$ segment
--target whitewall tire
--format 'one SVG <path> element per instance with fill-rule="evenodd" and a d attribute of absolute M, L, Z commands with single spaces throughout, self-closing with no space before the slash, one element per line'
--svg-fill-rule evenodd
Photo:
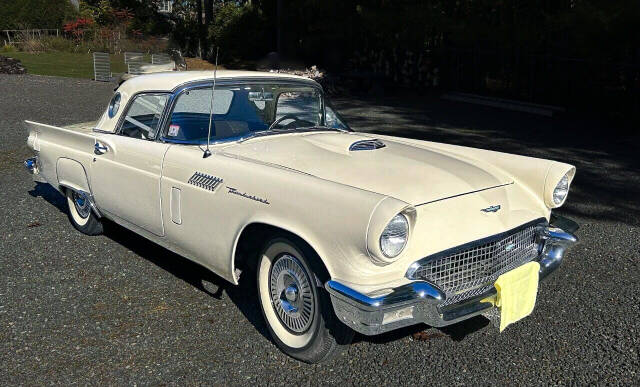
<path fill-rule="evenodd" d="M 354 333 L 351 329 L 339 322 L 333 311 L 328 293 L 322 286 L 320 262 L 312 250 L 286 236 L 279 236 L 269 241 L 258 258 L 257 269 L 257 286 L 260 307 L 269 331 L 274 341 L 283 352 L 299 360 L 311 363 L 324 361 L 342 352 L 345 346 L 350 343 Z"/>
<path fill-rule="evenodd" d="M 85 193 L 75 191 L 68 188 L 65 193 L 67 198 L 69 220 L 76 229 L 81 232 L 88 235 L 98 235 L 103 233 L 103 227 L 101 222 L 91 208 L 89 200 Z"/>

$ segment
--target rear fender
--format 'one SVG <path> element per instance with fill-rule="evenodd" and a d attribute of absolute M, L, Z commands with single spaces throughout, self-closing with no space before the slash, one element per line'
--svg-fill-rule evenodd
<path fill-rule="evenodd" d="M 67 158 L 59 158 L 57 164 L 56 168 L 58 179 L 58 184 L 61 186 L 70 188 L 77 191 L 81 191 L 91 193 L 86 172 L 83 166 L 78 161 Z"/>

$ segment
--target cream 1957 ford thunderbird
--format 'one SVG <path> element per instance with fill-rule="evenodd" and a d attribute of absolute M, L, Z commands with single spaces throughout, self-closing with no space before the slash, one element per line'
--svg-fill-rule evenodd
<path fill-rule="evenodd" d="M 158 73 L 131 78 L 117 89 L 99 122 L 58 127 L 28 121 L 28 145 L 36 154 L 24 163 L 37 181 L 47 182 L 67 197 L 70 222 L 81 232 L 92 235 L 101 234 L 104 217 L 198 263 L 236 285 L 241 276 L 255 276 L 258 303 L 274 342 L 288 355 L 307 362 L 324 361 L 348 344 L 356 331 L 369 336 L 420 323 L 441 328 L 483 313 L 499 317 L 501 329 L 533 312 L 539 281 L 559 266 L 566 248 L 575 242 L 575 222 L 550 214 L 565 201 L 576 168 L 564 163 L 459 146 L 380 135 L 354 133 L 333 109 L 316 82 L 302 77 L 271 73 L 219 71 L 215 79 L 213 72 Z"/>

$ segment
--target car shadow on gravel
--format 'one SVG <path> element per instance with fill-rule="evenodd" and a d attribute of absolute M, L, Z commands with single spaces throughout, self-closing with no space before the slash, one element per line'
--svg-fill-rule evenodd
<path fill-rule="evenodd" d="M 236 305 L 238 309 L 260 334 L 271 341 L 271 339 L 257 303 L 257 291 L 253 282 L 249 276 L 241 277 L 238 287 L 232 284 L 203 266 L 179 255 L 113 222 L 106 220 L 104 224 L 104 235 L 143 258 L 217 300 L 224 300 L 226 296 Z"/>
<path fill-rule="evenodd" d="M 163 247 L 107 219 L 103 219 L 104 231 L 104 236 L 110 239 L 164 270 L 217 300 L 223 300 L 226 296 L 237 306 L 239 310 L 262 336 L 272 341 L 262 317 L 256 296 L 257 292 L 254 282 L 247 276 L 241 277 L 239 285 L 235 286 L 206 268 Z M 50 185 L 36 182 L 34 188 L 27 192 L 30 196 L 43 199 L 66 215 L 68 211 L 66 198 Z"/>
<path fill-rule="evenodd" d="M 104 235 L 140 256 L 204 292 L 217 299 L 222 299 L 224 290 L 235 287 L 206 268 L 166 249 L 155 243 L 106 219 L 103 219 L 104 229 Z M 27 193 L 33 197 L 43 199 L 63 213 L 68 214 L 68 208 L 66 198 L 49 184 L 36 182 L 34 188 Z M 208 284 L 213 284 L 214 290 Z"/>
<path fill-rule="evenodd" d="M 206 268 L 166 249 L 129 230 L 110 221 L 104 220 L 104 235 L 108 238 L 128 249 L 143 258 L 217 300 L 223 300 L 226 296 L 237 306 L 239 310 L 261 335 L 273 342 L 265 324 L 256 298 L 257 290 L 251 273 L 247 273 L 239 280 L 239 285 L 235 286 Z M 425 336 L 429 337 L 449 337 L 455 341 L 461 340 L 467 335 L 485 327 L 489 323 L 486 318 L 480 316 L 452 326 L 438 329 L 442 334 Z M 409 336 L 413 336 L 431 328 L 425 325 L 417 325 L 374 336 L 355 335 L 354 342 L 367 342 L 379 344 L 383 344 L 403 339 Z M 42 198 L 55 207 L 62 213 L 67 213 L 67 205 L 65 197 L 48 184 L 37 183 L 28 195 Z"/>
<path fill-rule="evenodd" d="M 248 272 L 241 276 L 238 287 L 234 285 L 202 266 L 168 250 L 110 221 L 105 221 L 105 230 L 104 235 L 140 256 L 203 292 L 216 299 L 221 300 L 226 296 L 237 306 L 239 310 L 261 335 L 273 343 L 271 336 L 264 321 L 257 298 L 257 291 L 253 274 Z M 437 328 L 441 335 L 448 337 L 455 341 L 460 341 L 470 334 L 484 328 L 489 324 L 489 320 L 482 316 L 478 316 L 449 327 Z M 382 344 L 396 341 L 423 331 L 430 328 L 425 325 L 417 325 L 375 336 L 355 335 L 354 342 L 361 341 Z"/>
<path fill-rule="evenodd" d="M 256 297 L 257 291 L 252 273 L 247 273 L 240 278 L 239 285 L 235 286 L 206 268 L 166 249 L 159 245 L 127 229 L 108 220 L 104 220 L 104 235 L 110 239 L 164 270 L 217 300 L 223 300 L 226 296 L 234 303 L 249 322 L 269 341 L 273 342 L 265 323 Z M 374 336 L 355 335 L 353 342 L 368 342 L 378 344 L 384 344 L 403 339 L 407 337 L 448 337 L 455 341 L 459 341 L 468 335 L 487 326 L 490 322 L 486 318 L 479 316 L 448 327 L 440 328 L 432 328 L 424 324 L 408 327 Z M 28 195 L 42 198 L 55 207 L 62 213 L 67 213 L 67 204 L 64 196 L 49 184 L 37 183 Z M 418 336 L 421 332 L 435 329 L 442 333 Z M 418 342 L 424 340 L 417 338 Z"/>
<path fill-rule="evenodd" d="M 483 316 L 477 316 L 446 327 L 437 328 L 422 324 L 415 325 L 395 330 L 382 334 L 374 336 L 368 336 L 357 334 L 354 338 L 353 343 L 366 342 L 377 344 L 385 344 L 403 339 L 410 336 L 414 341 L 425 341 L 438 338 L 448 338 L 456 342 L 464 340 L 467 336 L 483 329 L 490 325 L 490 320 Z"/>
<path fill-rule="evenodd" d="M 66 198 L 49 184 L 42 183 L 36 182 L 34 188 L 30 191 L 28 191 L 28 194 L 33 197 L 36 198 L 40 197 L 55 207 L 61 212 L 67 214 L 67 203 Z"/>

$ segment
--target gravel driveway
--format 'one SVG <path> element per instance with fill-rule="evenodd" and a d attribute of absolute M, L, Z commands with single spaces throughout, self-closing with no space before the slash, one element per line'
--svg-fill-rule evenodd
<path fill-rule="evenodd" d="M 335 101 L 354 128 L 479 147 L 562 160 L 575 164 L 579 170 L 566 206 L 558 213 L 576 219 L 582 226 L 578 233 L 581 243 L 568 253 L 564 266 L 542 284 L 534 314 L 500 334 L 483 316 L 443 329 L 414 327 L 376 337 L 358 336 L 343 358 L 313 367 L 284 356 L 269 339 L 254 296 L 252 280 L 234 288 L 215 275 L 115 225 L 108 225 L 105 236 L 89 237 L 76 232 L 66 218 L 64 198 L 50 187 L 33 183 L 20 163 L 29 155 L 22 120 L 29 119 L 58 125 L 97 119 L 112 93 L 113 85 L 67 78 L 0 75 L 0 287 L 0 384 L 302 384 L 475 384 L 606 383 L 639 384 L 640 226 L 640 184 L 638 140 L 617 134 L 604 122 L 552 119 L 426 98 L 369 102 L 355 99 Z M 421 340 L 413 336 L 422 330 Z"/>

